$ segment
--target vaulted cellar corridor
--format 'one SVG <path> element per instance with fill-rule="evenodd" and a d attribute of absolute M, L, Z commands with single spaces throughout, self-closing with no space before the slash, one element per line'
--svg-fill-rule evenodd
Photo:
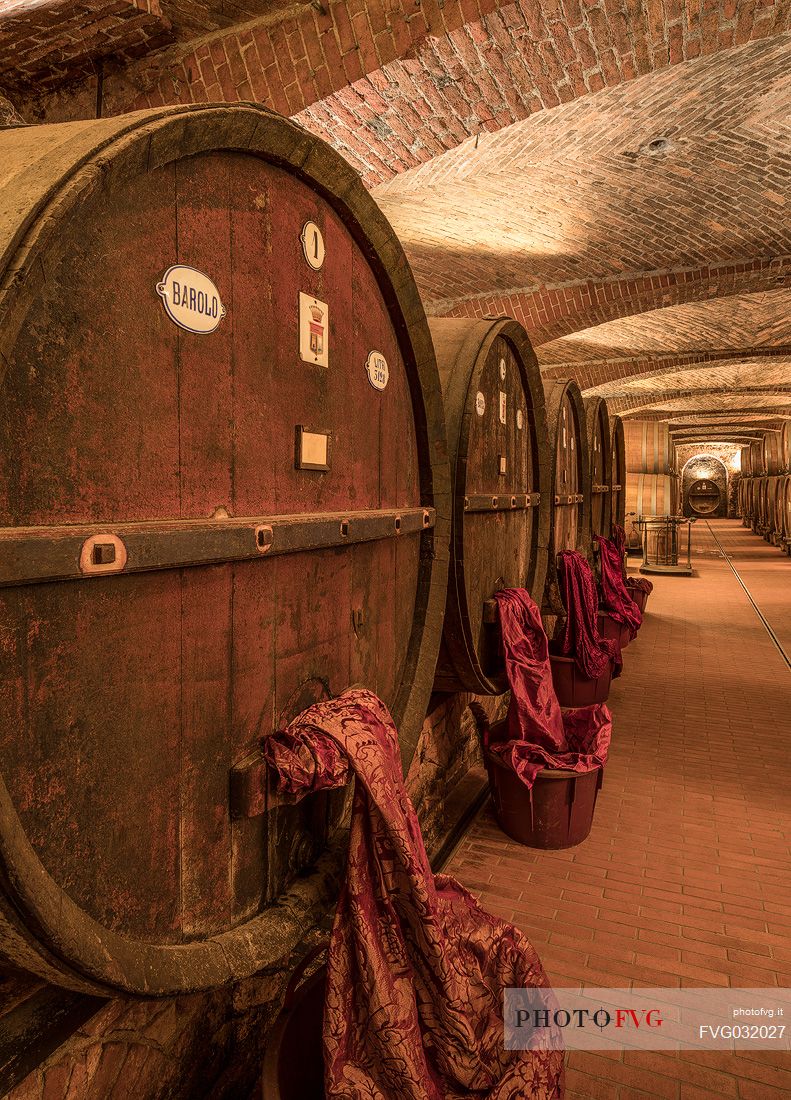
<path fill-rule="evenodd" d="M 733 519 L 697 523 L 693 538 L 694 578 L 657 578 L 643 629 L 624 655 L 625 673 L 612 687 L 609 703 L 619 720 L 591 834 L 578 848 L 540 852 L 505 840 L 489 809 L 480 813 L 445 869 L 474 891 L 487 908 L 516 923 L 532 938 L 554 984 L 622 987 L 690 985 L 791 986 L 791 884 L 787 873 L 791 851 L 791 776 L 788 666 L 721 552 L 725 550 L 786 652 L 791 652 L 791 591 L 787 563 Z M 785 1053 L 742 1052 L 734 1056 L 711 1051 L 651 1052 L 572 1051 L 567 1096 L 611 1100 L 652 1096 L 680 1100 L 690 1097 L 779 1098 L 791 1094 L 791 1064 Z"/>

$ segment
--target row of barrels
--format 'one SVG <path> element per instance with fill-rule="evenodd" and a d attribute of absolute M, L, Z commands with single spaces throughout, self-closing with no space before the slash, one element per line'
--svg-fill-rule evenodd
<path fill-rule="evenodd" d="M 781 474 L 755 477 L 742 476 L 737 489 L 738 510 L 744 525 L 750 527 L 767 541 L 776 545 L 791 555 L 791 474 Z"/>
<path fill-rule="evenodd" d="M 3 414 L 0 420 L 0 747 L 0 951 L 13 964 L 76 991 L 169 994 L 221 985 L 278 963 L 333 899 L 344 859 L 345 791 L 316 794 L 293 806 L 271 787 L 262 759 L 261 740 L 309 706 L 358 682 L 376 691 L 394 713 L 405 770 L 411 762 L 432 691 L 500 692 L 506 685 L 487 605 L 502 586 L 526 586 L 548 611 L 559 610 L 555 555 L 623 522 L 625 473 L 622 425 L 598 398 L 586 404 L 572 381 L 543 382 L 525 331 L 509 319 L 428 321 L 399 241 L 356 175 L 326 144 L 279 116 L 250 106 L 195 106 L 0 133 L 0 352 Z"/>
<path fill-rule="evenodd" d="M 767 430 L 761 440 L 755 440 L 747 447 L 741 449 L 741 471 L 743 477 L 759 477 L 791 474 L 791 421 L 786 421 L 781 430 Z"/>

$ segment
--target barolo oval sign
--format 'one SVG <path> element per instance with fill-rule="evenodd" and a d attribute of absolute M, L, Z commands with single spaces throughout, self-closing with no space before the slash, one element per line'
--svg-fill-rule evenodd
<path fill-rule="evenodd" d="M 226 312 L 216 286 L 208 276 L 194 268 L 184 265 L 174 265 L 169 268 L 156 288 L 168 315 L 175 324 L 188 331 L 200 334 L 208 334 L 216 330 Z"/>

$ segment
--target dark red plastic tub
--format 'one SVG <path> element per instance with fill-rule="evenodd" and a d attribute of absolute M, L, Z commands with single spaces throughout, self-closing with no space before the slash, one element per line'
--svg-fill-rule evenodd
<path fill-rule="evenodd" d="M 634 601 L 637 605 L 642 614 L 644 613 L 649 593 L 641 589 L 636 589 L 629 587 L 628 591 Z"/>
<path fill-rule="evenodd" d="M 622 651 L 630 642 L 631 638 L 630 630 L 628 626 L 620 623 L 609 614 L 601 611 L 598 614 L 598 622 L 599 632 L 601 636 L 618 641 Z"/>
<path fill-rule="evenodd" d="M 538 773 L 532 789 L 528 789 L 514 772 L 486 750 L 485 759 L 496 818 L 503 831 L 512 839 L 526 846 L 542 849 L 560 849 L 574 846 L 585 840 L 591 830 L 598 792 L 602 785 L 603 771 L 600 766 L 585 772 L 545 769 Z M 496 741 L 503 732 L 495 726 L 491 732 L 491 738 Z"/>
<path fill-rule="evenodd" d="M 261 1100 L 321 1100 L 325 1098 L 322 1030 L 326 971 L 326 964 L 321 962 L 318 969 L 306 979 L 302 980 L 305 968 L 327 950 L 325 945 L 308 954 L 292 976 L 286 996 L 283 1009 L 270 1032 L 265 1049 L 261 1082 Z"/>
<path fill-rule="evenodd" d="M 553 683 L 560 707 L 575 708 L 588 706 L 608 701 L 614 662 L 610 661 L 601 676 L 594 680 L 587 678 L 577 667 L 573 659 L 551 654 L 550 659 Z"/>

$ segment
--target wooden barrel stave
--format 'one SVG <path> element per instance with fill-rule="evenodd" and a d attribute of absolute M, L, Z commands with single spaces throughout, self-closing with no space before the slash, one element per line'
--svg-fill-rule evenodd
<path fill-rule="evenodd" d="M 648 421 L 636 419 L 625 419 L 624 424 L 624 433 L 626 468 L 629 473 L 641 473 L 657 475 L 667 475 L 675 472 L 676 465 L 674 447 L 668 423 L 663 421 Z"/>
<path fill-rule="evenodd" d="M 483 610 L 496 591 L 505 587 L 525 587 L 540 601 L 545 581 L 550 503 L 544 394 L 538 365 L 525 330 L 517 322 L 500 317 L 481 320 L 435 318 L 430 320 L 444 396 L 453 486 L 451 561 L 443 640 L 435 680 L 435 690 L 494 694 L 507 689 L 496 623 Z"/>
<path fill-rule="evenodd" d="M 577 550 L 587 557 L 590 551 L 590 525 L 591 487 L 585 410 L 580 390 L 574 381 L 566 379 L 544 379 L 550 459 L 552 466 L 552 494 L 553 510 L 550 518 L 548 559 L 544 606 L 549 614 L 562 614 L 564 609 L 560 597 L 556 560 L 557 554 L 563 550 Z"/>
<path fill-rule="evenodd" d="M 750 469 L 753 477 L 760 477 L 765 475 L 763 442 L 760 440 L 754 440 L 750 445 Z"/>
<path fill-rule="evenodd" d="M 776 540 L 781 547 L 787 551 L 791 550 L 791 474 L 779 476 L 776 500 L 776 517 L 775 524 Z"/>
<path fill-rule="evenodd" d="M 780 435 L 781 467 L 781 472 L 791 474 L 791 420 L 787 419 L 784 423 Z"/>
<path fill-rule="evenodd" d="M 639 549 L 642 543 L 640 531 L 637 522 L 640 516 L 677 514 L 679 506 L 679 478 L 674 475 L 662 475 L 627 472 L 625 499 L 627 546 L 631 549 Z"/>
<path fill-rule="evenodd" d="M 611 446 L 612 471 L 611 476 L 611 522 L 623 527 L 625 523 L 626 465 L 623 420 L 617 415 L 610 418 L 612 427 Z"/>
<path fill-rule="evenodd" d="M 783 453 L 783 449 L 781 432 L 768 430 L 764 435 L 762 442 L 763 472 L 768 475 L 777 475 L 785 472 L 785 457 Z"/>
<path fill-rule="evenodd" d="M 313 797 L 287 808 L 260 784 L 259 739 L 314 701 L 361 681 L 384 697 L 400 726 L 404 761 L 411 759 L 431 688 L 446 589 L 449 486 L 440 387 L 422 306 L 396 237 L 349 168 L 326 145 L 260 108 L 180 109 L 2 134 L 6 185 L 23 197 L 0 220 L 2 351 L 6 363 L 0 480 L 0 595 L 7 690 L 3 693 L 0 851 L 8 882 L 0 906 L 0 946 L 13 961 L 55 982 L 85 990 L 172 993 L 220 984 L 270 965 L 289 950 L 332 897 L 343 854 L 334 848 L 344 794 Z M 170 262 L 205 270 L 219 289 L 228 313 L 211 336 L 182 331 L 167 317 L 155 288 Z M 300 362 L 297 338 L 298 291 L 330 303 L 330 367 Z M 89 531 L 131 547 L 122 573 L 82 577 L 61 549 Z M 329 471 L 296 469 L 295 423 L 331 432 Z M 307 219 L 321 224 L 328 254 L 320 272 L 307 265 L 298 236 Z M 259 804 L 231 814 L 228 779 L 249 764 Z M 368 382 L 364 361 L 371 348 L 384 353 L 391 371 L 381 394 Z M 255 547 L 264 528 L 275 533 L 270 558 Z"/>
<path fill-rule="evenodd" d="M 592 535 L 609 537 L 611 530 L 611 497 L 613 481 L 613 461 L 611 453 L 612 438 L 606 401 L 597 397 L 584 398 L 585 407 L 591 483 L 590 529 Z"/>

